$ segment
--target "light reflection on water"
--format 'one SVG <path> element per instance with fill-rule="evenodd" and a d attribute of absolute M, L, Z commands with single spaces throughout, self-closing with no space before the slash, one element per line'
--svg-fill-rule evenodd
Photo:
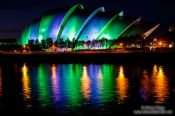
<path fill-rule="evenodd" d="M 23 87 L 22 85 L 24 100 L 27 101 L 31 98 L 31 86 L 38 86 L 38 98 L 41 106 L 47 106 L 51 101 L 51 97 L 53 97 L 55 103 L 60 100 L 66 100 L 65 103 L 70 102 L 67 104 L 74 107 L 80 104 L 81 99 L 89 100 L 93 97 L 97 100 L 103 102 L 107 102 L 115 99 L 116 98 L 119 104 L 124 103 L 126 99 L 129 95 L 128 94 L 129 83 L 128 79 L 125 75 L 124 68 L 123 66 L 114 67 L 113 65 L 104 65 L 100 66 L 96 65 L 91 65 L 69 64 L 59 65 L 59 67 L 55 65 L 47 65 L 39 64 L 37 74 L 37 81 L 38 85 L 30 85 L 30 76 L 33 76 L 28 74 L 28 68 L 25 63 L 22 68 L 22 81 Z M 152 78 L 149 78 L 146 70 L 143 71 L 143 77 L 141 80 L 141 97 L 146 101 L 149 97 L 151 93 L 154 93 L 154 97 L 156 98 L 155 103 L 162 103 L 166 102 L 166 98 L 168 97 L 168 81 L 163 71 L 163 67 L 157 67 L 156 64 L 153 68 L 153 74 Z M 117 71 L 113 70 L 117 67 Z M 152 85 L 150 84 L 152 80 Z M 62 84 L 60 85 L 60 81 Z M 50 67 L 50 72 L 49 70 Z M 153 91 L 152 89 L 153 86 Z"/>
<path fill-rule="evenodd" d="M 36 79 L 37 77 L 37 84 L 39 85 L 33 85 L 38 87 L 38 99 L 40 103 L 41 108 L 42 107 L 45 107 L 50 106 L 51 102 L 50 97 L 51 97 L 50 93 L 51 89 L 50 81 L 49 81 L 51 77 L 50 76 L 48 72 L 49 72 L 49 68 L 48 65 L 46 65 L 40 64 L 38 67 L 38 71 L 37 75 Z"/>
<path fill-rule="evenodd" d="M 169 80 L 165 73 L 163 66 L 154 65 L 150 67 L 142 68 L 144 67 L 139 67 L 136 73 L 132 72 L 134 67 L 128 67 L 124 65 L 100 64 L 39 64 L 34 66 L 30 64 L 19 65 L 17 69 L 20 74 L 19 75 L 18 79 L 21 79 L 21 91 L 23 99 L 19 102 L 24 102 L 26 109 L 33 108 L 53 108 L 58 110 L 62 112 L 67 111 L 78 111 L 80 107 L 85 107 L 89 109 L 97 109 L 110 103 L 121 105 L 130 102 L 134 102 L 132 98 L 132 93 L 136 94 L 139 93 L 139 98 L 135 98 L 140 104 L 144 101 L 144 103 L 150 103 L 150 101 L 155 104 L 161 104 L 166 103 L 170 95 L 169 91 Z M 2 67 L 0 67 L 0 98 L 3 94 L 2 78 L 4 78 L 1 73 Z M 137 87 L 137 82 L 140 84 Z M 141 98 L 141 101 L 138 99 Z"/>
<path fill-rule="evenodd" d="M 57 73 L 57 68 L 54 63 L 51 67 L 51 80 L 52 86 L 51 84 L 53 95 L 54 102 L 55 100 L 56 102 L 60 100 L 60 96 L 59 98 L 60 94 L 60 89 L 58 83 L 59 85 L 58 81 L 59 83 L 58 73 L 57 75 L 58 71 Z"/>
<path fill-rule="evenodd" d="M 87 67 L 85 66 L 83 66 L 83 71 L 81 79 L 81 90 L 83 95 L 86 100 L 88 100 L 90 97 L 91 90 L 90 85 L 91 85 L 91 81 L 88 75 L 87 71 Z"/>
<path fill-rule="evenodd" d="M 162 66 L 156 67 L 158 66 L 154 66 L 153 71 L 152 84 L 153 82 L 153 89 L 154 97 L 156 98 L 155 103 L 159 104 L 164 103 L 165 103 L 169 93 L 168 80 L 164 73 L 163 67 Z"/>
<path fill-rule="evenodd" d="M 28 69 L 25 63 L 22 68 L 22 85 L 23 95 L 22 93 L 24 100 L 25 102 L 26 100 L 26 102 L 30 100 L 31 98 L 31 93 L 30 82 L 30 78 L 28 74 Z M 27 105 L 28 109 L 30 106 L 28 103 Z"/>
<path fill-rule="evenodd" d="M 141 79 L 141 89 L 140 87 L 141 92 L 141 96 L 145 102 L 146 101 L 147 101 L 151 99 L 151 95 L 153 97 L 154 101 L 155 102 L 153 103 L 160 104 L 166 103 L 167 98 L 168 100 L 169 94 L 169 88 L 168 77 L 165 76 L 163 67 L 161 66 L 154 65 L 153 67 L 152 74 L 148 74 L 148 71 L 147 70 L 143 70 L 143 77 Z"/>
<path fill-rule="evenodd" d="M 128 92 L 128 85 L 129 87 L 128 83 L 128 79 L 126 78 L 124 74 L 124 70 L 122 66 L 120 66 L 119 69 L 119 73 L 117 78 L 116 79 L 116 87 L 118 95 L 118 102 L 119 104 L 123 103 L 128 96 L 127 90 Z"/>
<path fill-rule="evenodd" d="M 143 73 L 143 77 L 141 79 L 141 85 L 140 90 L 141 96 L 144 102 L 145 101 L 146 101 L 146 103 L 151 96 L 152 85 L 151 81 L 151 77 L 149 75 L 147 70 L 143 70 L 142 75 Z"/>

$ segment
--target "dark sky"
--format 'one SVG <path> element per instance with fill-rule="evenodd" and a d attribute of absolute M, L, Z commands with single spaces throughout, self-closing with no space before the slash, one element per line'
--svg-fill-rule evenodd
<path fill-rule="evenodd" d="M 96 8 L 102 6 L 104 6 L 106 10 L 115 10 L 119 11 L 123 10 L 125 14 L 126 15 L 137 16 L 141 16 L 143 20 L 147 20 L 151 22 L 156 22 L 161 24 L 161 27 L 167 27 L 170 25 L 175 24 L 175 3 L 171 0 L 1 0 L 0 3 L 0 38 L 18 38 L 22 29 L 23 28 L 31 23 L 33 19 L 35 19 L 43 15 L 47 10 L 59 7 L 70 6 L 71 4 L 71 6 L 77 3 L 82 3 L 85 7 L 92 8 Z"/>

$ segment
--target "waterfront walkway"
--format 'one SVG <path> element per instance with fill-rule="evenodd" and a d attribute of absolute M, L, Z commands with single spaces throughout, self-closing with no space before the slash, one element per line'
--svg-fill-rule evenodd
<path fill-rule="evenodd" d="M 0 54 L 18 54 L 16 55 L 25 54 L 121 54 L 119 53 L 124 54 L 126 53 L 127 54 L 134 53 L 132 54 L 137 53 L 173 53 L 171 52 L 175 53 L 174 52 L 173 50 L 157 50 L 153 51 L 147 50 L 130 50 L 118 49 L 116 50 L 80 50 L 74 51 L 68 50 L 70 51 L 65 50 L 59 51 L 24 51 L 26 50 L 22 51 L 0 51 Z"/>

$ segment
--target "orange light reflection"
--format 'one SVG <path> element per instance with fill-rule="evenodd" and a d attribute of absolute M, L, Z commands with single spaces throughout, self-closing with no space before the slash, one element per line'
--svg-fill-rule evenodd
<path fill-rule="evenodd" d="M 28 74 L 28 69 L 25 63 L 22 68 L 22 87 L 23 93 L 22 94 L 24 98 L 24 99 L 26 102 L 30 100 L 31 99 L 31 95 L 30 80 Z M 30 108 L 32 106 L 28 103 L 26 104 L 27 108 Z"/>
<path fill-rule="evenodd" d="M 83 73 L 81 79 L 81 90 L 85 99 L 89 99 L 90 97 L 90 93 L 91 91 L 90 87 L 91 81 L 87 73 L 87 67 L 85 66 L 83 66 Z"/>
<path fill-rule="evenodd" d="M 158 71 L 156 75 L 153 75 L 152 82 L 154 86 L 153 92 L 155 96 L 154 96 L 156 99 L 155 103 L 160 104 L 165 103 L 169 93 L 168 81 L 166 76 L 164 74 L 163 68 L 160 66 L 158 69 Z M 153 74 L 154 74 L 156 73 L 154 69 L 153 70 Z"/>
<path fill-rule="evenodd" d="M 128 96 L 127 94 L 128 90 L 128 80 L 129 79 L 125 78 L 124 74 L 124 70 L 122 66 L 120 66 L 119 70 L 119 74 L 117 78 L 116 79 L 116 86 L 118 98 L 118 102 L 119 104 L 124 103 L 126 99 Z"/>

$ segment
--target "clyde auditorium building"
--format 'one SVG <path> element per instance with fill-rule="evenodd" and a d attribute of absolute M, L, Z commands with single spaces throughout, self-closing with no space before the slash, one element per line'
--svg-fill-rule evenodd
<path fill-rule="evenodd" d="M 61 39 L 64 41 L 68 39 L 71 41 L 83 41 L 88 42 L 86 41 L 100 40 L 105 38 L 109 41 L 115 42 L 119 37 L 127 37 L 134 36 L 137 34 L 141 35 L 141 37 L 145 38 L 153 32 L 159 25 L 160 24 L 154 24 L 142 22 L 140 17 L 136 17 L 126 16 L 124 15 L 123 11 L 115 13 L 111 12 L 105 12 L 105 8 L 103 7 L 98 8 L 92 11 L 85 8 L 81 4 L 77 4 L 69 8 L 59 8 L 48 12 L 41 18 L 36 20 L 30 25 L 24 29 L 22 33 L 20 38 L 18 39 L 18 43 L 21 45 L 27 45 L 29 40 L 34 40 L 38 39 L 39 42 L 44 39 L 50 38 L 54 41 Z M 74 46 L 76 49 L 80 49 L 83 47 L 79 47 L 78 44 Z M 109 48 L 112 45 L 108 45 Z"/>

